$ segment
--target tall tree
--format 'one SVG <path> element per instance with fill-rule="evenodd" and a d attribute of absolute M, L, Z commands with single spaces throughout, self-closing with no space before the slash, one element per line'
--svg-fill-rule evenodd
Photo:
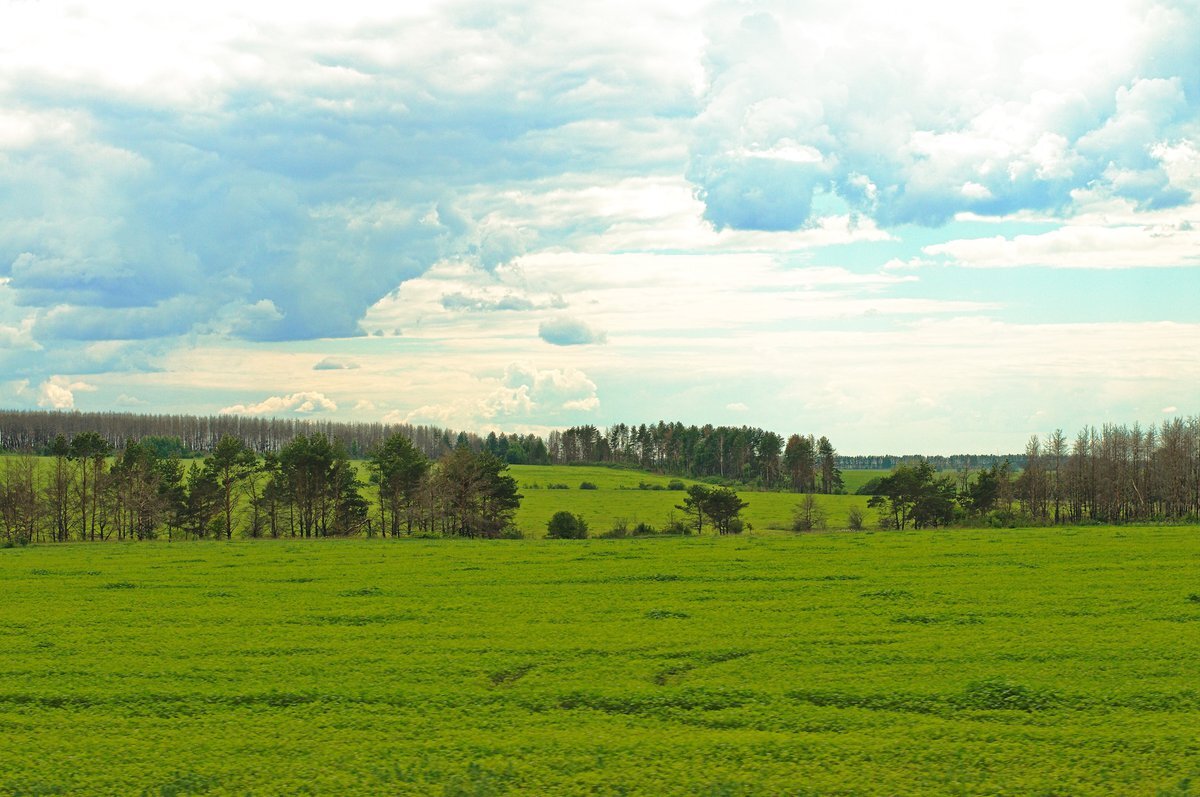
<path fill-rule="evenodd" d="M 95 431 L 86 431 L 75 436 L 69 444 L 68 457 L 77 463 L 79 478 L 80 537 L 95 540 L 99 505 L 100 484 L 105 468 L 106 459 L 112 451 L 112 446 Z"/>
<path fill-rule="evenodd" d="M 207 474 L 217 485 L 220 491 L 221 505 L 223 520 L 223 533 L 226 539 L 232 539 L 234 526 L 233 518 L 238 500 L 238 486 L 252 474 L 257 465 L 257 458 L 253 451 L 247 447 L 241 439 L 227 434 L 220 439 L 210 456 L 204 458 L 204 467 Z"/>
<path fill-rule="evenodd" d="M 73 472 L 69 465 L 70 449 L 69 444 L 64 435 L 60 434 L 54 438 L 48 453 L 55 458 L 50 480 L 44 491 L 44 499 L 51 515 L 54 538 L 61 542 L 67 541 L 70 533 L 70 496 L 73 489 Z"/>
<path fill-rule="evenodd" d="M 370 463 L 377 477 L 379 492 L 380 523 L 381 533 L 396 535 L 400 532 L 401 518 L 405 519 L 405 527 L 408 533 L 412 533 L 417 495 L 423 480 L 430 467 L 429 460 L 416 448 L 408 437 L 399 432 L 389 436 L 370 456 Z M 488 439 L 489 450 L 493 454 L 498 442 L 493 432 Z"/>
<path fill-rule="evenodd" d="M 814 491 L 815 455 L 815 444 L 812 436 L 803 436 L 794 434 L 789 437 L 783 456 L 784 467 L 792 478 L 792 491 L 810 493 Z"/>
<path fill-rule="evenodd" d="M 821 482 L 821 492 L 828 494 L 839 492 L 843 489 L 842 475 L 836 464 L 836 451 L 827 437 L 823 436 L 817 441 L 817 452 L 820 466 Z"/>

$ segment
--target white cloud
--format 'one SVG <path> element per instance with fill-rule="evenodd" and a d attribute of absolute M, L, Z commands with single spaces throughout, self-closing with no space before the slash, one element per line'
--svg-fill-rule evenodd
<path fill-rule="evenodd" d="M 83 381 L 73 381 L 63 376 L 54 376 L 39 385 L 37 403 L 39 407 L 54 409 L 71 409 L 75 407 L 75 392 L 96 391 L 96 386 Z"/>
<path fill-rule="evenodd" d="M 720 6 L 709 21 L 709 85 L 691 143 L 689 176 L 706 205 L 705 215 L 715 226 L 765 230 L 799 229 L 809 221 L 820 198 L 832 189 L 851 206 L 885 224 L 912 223 L 940 225 L 959 212 L 1011 213 L 1021 209 L 1059 211 L 1070 205 L 1072 190 L 1101 187 L 1149 208 L 1177 205 L 1187 195 L 1147 150 L 1163 142 L 1194 140 L 1199 131 L 1191 40 L 1200 26 L 1184 4 L 1162 3 L 1149 14 L 1140 3 L 1109 3 L 1082 11 L 1074 2 L 1008 3 L 1002 10 L 934 2 L 885 7 L 863 0 L 800 10 L 783 3 Z"/>
<path fill-rule="evenodd" d="M 1200 229 L 1189 225 L 1111 226 L 1071 224 L 1046 233 L 955 240 L 923 247 L 926 255 L 946 257 L 953 264 L 976 268 L 1008 268 L 1026 266 L 1097 269 L 1148 267 L 1192 267 L 1200 265 Z"/>
<path fill-rule="evenodd" d="M 726 409 L 736 412 L 746 412 L 750 408 L 744 402 L 734 402 L 732 403 L 726 404 Z"/>
<path fill-rule="evenodd" d="M 273 396 L 255 404 L 236 404 L 222 408 L 219 414 L 263 415 L 293 412 L 297 413 L 332 412 L 338 409 L 337 404 L 320 392 L 305 391 L 282 396 Z"/>

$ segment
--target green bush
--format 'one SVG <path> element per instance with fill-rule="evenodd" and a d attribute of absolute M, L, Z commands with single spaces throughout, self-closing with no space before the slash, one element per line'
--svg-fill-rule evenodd
<path fill-rule="evenodd" d="M 596 484 L 588 481 L 584 481 L 579 484 L 579 489 L 584 490 L 594 490 L 598 489 Z"/>
<path fill-rule="evenodd" d="M 667 489 L 673 491 L 682 491 L 686 489 L 684 482 L 678 479 L 673 479 L 668 482 Z"/>
<path fill-rule="evenodd" d="M 587 537 L 588 525 L 582 516 L 575 515 L 567 511 L 560 511 L 555 513 L 547 525 L 547 537 L 557 539 L 582 539 Z"/>

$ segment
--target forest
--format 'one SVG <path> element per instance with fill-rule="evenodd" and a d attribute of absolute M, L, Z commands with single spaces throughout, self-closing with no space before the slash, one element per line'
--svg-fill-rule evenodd
<path fill-rule="evenodd" d="M 483 537 L 520 536 L 512 521 L 522 499 L 508 464 L 603 464 L 645 469 L 739 488 L 812 494 L 843 492 L 838 456 L 827 437 L 778 434 L 748 427 L 685 426 L 681 424 L 586 426 L 551 432 L 545 443 L 537 435 L 478 435 L 426 427 L 386 428 L 363 424 L 319 424 L 317 430 L 293 422 L 247 419 L 241 437 L 234 419 L 49 413 L 4 413 L 2 420 L 6 456 L 0 458 L 0 539 L 9 542 L 175 538 L 382 536 L 410 535 Z M 1016 466 L 1008 457 L 976 470 L 967 464 L 949 474 L 925 458 L 903 462 L 859 490 L 878 512 L 878 527 L 903 529 L 965 525 L 1033 525 L 1200 520 L 1200 418 L 1174 419 L 1157 426 L 1088 426 L 1071 439 L 1057 430 L 1044 441 L 1031 437 Z M 694 531 L 703 532 L 706 517 L 721 534 L 740 530 L 733 490 L 713 493 L 735 509 L 710 511 L 700 486 L 681 508 L 694 518 Z M 67 431 L 82 420 L 97 421 L 96 428 Z"/>

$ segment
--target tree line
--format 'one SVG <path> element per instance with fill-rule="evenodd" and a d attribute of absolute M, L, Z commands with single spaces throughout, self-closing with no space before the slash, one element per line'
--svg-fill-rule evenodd
<path fill-rule="evenodd" d="M 545 439 L 535 434 L 489 432 L 486 436 L 432 426 L 251 417 L 232 415 L 200 416 L 187 415 L 0 410 L 0 450 L 49 454 L 56 437 L 95 433 L 117 451 L 132 442 L 154 446 L 159 454 L 191 458 L 209 453 L 226 437 L 238 438 L 257 454 L 278 453 L 297 436 L 321 435 L 340 445 L 351 459 L 364 458 L 396 433 L 407 437 L 427 458 L 435 459 L 464 446 L 476 453 L 487 452 L 509 464 L 622 464 L 695 479 L 713 479 L 757 489 L 834 493 L 842 491 L 841 469 L 846 465 L 827 437 L 794 434 L 787 438 L 763 428 L 681 424 L 677 422 L 633 425 L 621 423 L 602 430 L 589 424 L 550 433 Z"/>
<path fill-rule="evenodd" d="M 931 461 L 900 465 L 874 485 L 869 505 L 883 510 L 883 525 L 898 528 L 943 526 L 962 521 L 1006 525 L 1200 521 L 1200 417 L 1185 420 L 1178 417 L 1150 427 L 1115 425 L 1083 428 L 1072 440 L 1056 429 L 1045 441 L 1034 435 L 1026 444 L 1021 470 L 1005 459 L 975 472 L 965 467 L 954 476 L 939 476 Z"/>
<path fill-rule="evenodd" d="M 341 445 L 352 459 L 362 458 L 393 434 L 401 433 L 428 457 L 435 459 L 463 445 L 478 453 L 491 445 L 495 454 L 501 443 L 494 434 L 486 438 L 474 433 L 424 425 L 342 422 L 313 419 L 268 418 L 233 415 L 202 416 L 178 414 L 146 414 L 103 412 L 0 410 L 0 451 L 46 453 L 59 435 L 69 439 L 86 432 L 95 432 L 115 450 L 122 450 L 128 442 L 158 441 L 158 445 L 169 444 L 185 458 L 208 454 L 224 437 L 236 437 L 257 453 L 278 452 L 298 436 L 321 435 Z M 500 436 L 514 443 L 523 451 L 533 451 L 531 463 L 536 465 L 537 443 L 545 444 L 535 435 Z"/>
<path fill-rule="evenodd" d="M 700 426 L 660 421 L 656 424 L 631 425 L 620 423 L 603 430 L 589 424 L 549 433 L 547 444 L 550 462 L 557 464 L 620 464 L 698 479 L 711 478 L 767 490 L 788 489 L 797 492 L 838 493 L 844 488 L 836 451 L 828 438 L 794 434 L 786 439 L 774 432 L 754 427 Z"/>
<path fill-rule="evenodd" d="M 260 455 L 238 437 L 223 436 L 207 456 L 186 466 L 177 451 L 162 454 L 160 444 L 131 441 L 118 451 L 94 430 L 72 436 L 56 435 L 42 457 L 30 453 L 5 456 L 0 463 L 0 539 L 9 542 L 136 540 L 157 538 L 312 537 L 412 534 L 448 536 L 495 537 L 511 533 L 513 518 L 522 498 L 504 460 L 487 451 L 460 444 L 432 461 L 405 434 L 393 433 L 372 451 L 367 466 L 379 497 L 373 507 L 364 496 L 364 484 L 343 443 L 318 433 L 297 435 L 279 449 Z"/>

